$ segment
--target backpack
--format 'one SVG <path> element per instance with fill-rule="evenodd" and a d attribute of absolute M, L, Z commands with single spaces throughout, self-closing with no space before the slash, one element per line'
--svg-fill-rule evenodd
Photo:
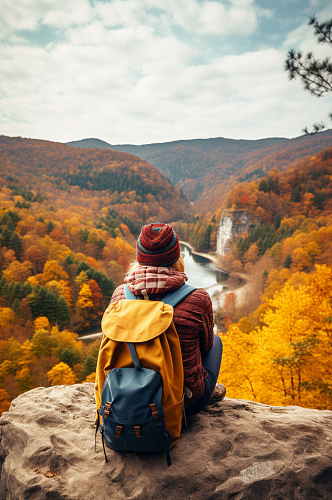
<path fill-rule="evenodd" d="M 107 459 L 105 445 L 114 450 L 153 452 L 165 451 L 168 467 L 171 463 L 169 451 L 180 437 L 184 407 L 184 375 L 180 342 L 173 321 L 173 308 L 196 288 L 184 284 L 179 288 L 169 293 L 160 301 L 137 300 L 125 285 L 125 298 L 109 305 L 104 314 L 102 321 L 103 338 L 100 348 L 97 362 L 95 392 L 97 409 L 96 436 L 99 428 L 102 435 L 102 442 L 106 463 Z M 186 387 L 186 394 L 190 397 L 190 392 Z"/>

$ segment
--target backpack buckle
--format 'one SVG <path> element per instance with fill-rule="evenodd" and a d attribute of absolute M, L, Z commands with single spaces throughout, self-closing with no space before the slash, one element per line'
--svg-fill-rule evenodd
<path fill-rule="evenodd" d="M 151 411 L 154 418 L 157 419 L 158 417 L 158 412 L 156 403 L 152 403 L 154 404 L 150 404 Z"/>
<path fill-rule="evenodd" d="M 122 427 L 121 425 L 117 425 L 115 436 L 116 437 L 120 437 L 120 435 L 122 431 Z"/>
<path fill-rule="evenodd" d="M 134 425 L 134 430 L 137 438 L 140 438 L 141 436 L 141 430 L 139 425 L 135 426 Z"/>
<path fill-rule="evenodd" d="M 104 411 L 104 416 L 107 418 L 109 416 L 112 404 L 113 403 L 108 401 L 105 406 Z"/>

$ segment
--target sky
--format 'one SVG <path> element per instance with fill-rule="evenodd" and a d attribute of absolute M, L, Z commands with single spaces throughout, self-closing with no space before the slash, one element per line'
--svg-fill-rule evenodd
<path fill-rule="evenodd" d="M 303 127 L 322 121 L 331 127 L 327 116 L 332 109 L 332 95 L 320 98 L 310 95 L 297 80 L 289 81 L 283 66 L 289 49 L 293 48 L 304 52 L 313 51 L 317 57 L 332 56 L 332 47 L 317 43 L 308 21 L 309 16 L 316 15 L 320 22 L 332 18 L 332 0 L 34 0 L 0 0 L 0 134 L 63 142 L 95 137 L 113 144 L 144 144 L 185 139 L 224 137 L 236 139 L 258 139 L 268 137 L 298 137 Z"/>

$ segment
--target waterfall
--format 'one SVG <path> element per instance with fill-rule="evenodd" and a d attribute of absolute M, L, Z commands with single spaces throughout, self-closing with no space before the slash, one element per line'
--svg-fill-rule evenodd
<path fill-rule="evenodd" d="M 225 254 L 225 249 L 227 241 L 231 238 L 232 234 L 232 219 L 230 216 L 226 215 L 223 214 L 221 217 L 218 230 L 217 236 L 217 240 L 216 251 L 217 255 L 224 256 Z"/>

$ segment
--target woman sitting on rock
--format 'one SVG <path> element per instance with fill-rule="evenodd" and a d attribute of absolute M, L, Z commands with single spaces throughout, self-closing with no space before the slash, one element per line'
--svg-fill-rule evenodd
<path fill-rule="evenodd" d="M 204 289 L 198 288 L 185 297 L 174 309 L 173 319 L 180 341 L 184 371 L 184 385 L 193 393 L 191 398 L 185 398 L 187 416 L 193 415 L 197 413 L 210 403 L 220 401 L 224 398 L 227 389 L 221 384 L 216 384 L 220 368 L 222 353 L 222 343 L 220 338 L 213 333 L 213 315 L 211 299 Z M 153 223 L 143 227 L 137 242 L 137 263 L 133 264 L 124 280 L 130 290 L 138 299 L 161 300 L 168 293 L 184 284 L 187 279 L 184 263 L 180 253 L 180 246 L 178 236 L 173 230 L 171 225 L 160 223 Z M 125 298 L 123 284 L 114 291 L 111 303 Z"/>

